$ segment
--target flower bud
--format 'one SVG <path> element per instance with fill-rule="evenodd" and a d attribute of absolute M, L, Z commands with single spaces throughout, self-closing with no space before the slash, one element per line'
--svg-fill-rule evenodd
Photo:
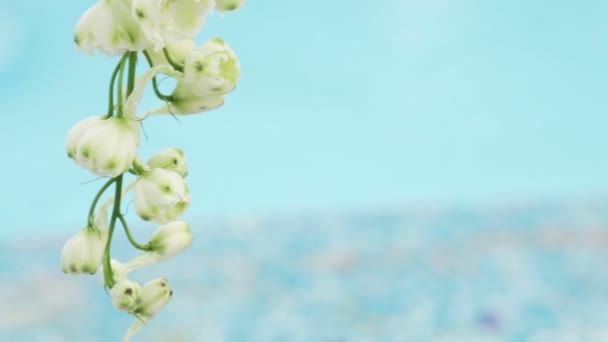
<path fill-rule="evenodd" d="M 243 6 L 246 2 L 246 0 L 215 0 L 216 7 L 216 11 L 217 10 L 221 12 L 228 11 L 233 11 Z"/>
<path fill-rule="evenodd" d="M 180 221 L 174 221 L 161 226 L 157 229 L 149 243 L 150 250 L 128 262 L 125 267 L 130 270 L 166 260 L 180 253 L 191 245 L 193 238 L 190 227 L 186 222 Z"/>
<path fill-rule="evenodd" d="M 137 318 L 127 333 L 124 341 L 129 341 L 130 337 L 135 334 L 142 325 L 147 323 L 152 319 L 164 308 L 171 298 L 174 292 L 169 287 L 168 281 L 165 279 L 157 279 L 149 282 L 143 287 L 141 295 L 141 303 L 137 309 L 133 312 L 137 317 Z"/>
<path fill-rule="evenodd" d="M 131 14 L 131 0 L 102 0 L 87 10 L 83 15 L 76 26 L 74 38 L 75 43 L 78 50 L 91 54 L 97 48 L 102 52 L 112 56 L 121 55 L 128 51 L 142 51 L 149 43 L 135 19 Z"/>
<path fill-rule="evenodd" d="M 135 209 L 137 213 L 143 220 L 156 222 L 162 224 L 175 220 L 183 213 L 190 203 L 190 196 L 188 188 L 182 177 L 177 173 L 159 168 L 155 168 L 143 173 L 135 185 L 134 192 L 134 199 Z"/>
<path fill-rule="evenodd" d="M 124 278 L 119 281 L 110 289 L 110 293 L 113 306 L 120 310 L 131 313 L 136 311 L 142 303 L 143 292 L 141 286 L 136 282 Z"/>
<path fill-rule="evenodd" d="M 66 146 L 68 156 L 81 166 L 97 175 L 114 177 L 128 170 L 133 162 L 139 141 L 139 122 L 116 117 L 105 118 L 99 117 L 92 117 L 83 120 L 75 125 L 68 134 Z"/>
<path fill-rule="evenodd" d="M 181 177 L 186 177 L 188 171 L 188 167 L 186 159 L 182 150 L 176 147 L 172 147 L 161 151 L 154 155 L 149 159 L 147 163 L 150 168 L 160 168 L 178 173 Z"/>
<path fill-rule="evenodd" d="M 205 112 L 218 108 L 224 104 L 224 95 L 202 95 L 195 93 L 190 85 L 182 81 L 178 81 L 176 88 L 171 96 L 172 100 L 166 104 L 148 113 L 150 115 L 165 114 L 180 115 L 187 115 Z"/>
<path fill-rule="evenodd" d="M 213 0 L 133 0 L 132 15 L 139 24 L 145 35 L 152 43 L 157 51 L 165 47 L 165 42 L 191 38 L 197 35 L 200 30 L 205 23 L 208 15 L 213 10 L 214 4 Z"/>
<path fill-rule="evenodd" d="M 193 89 L 193 92 L 200 95 L 224 95 L 232 91 L 235 87 L 240 75 L 240 64 L 235 54 L 225 42 L 219 38 L 213 38 L 205 42 L 198 48 L 193 50 L 186 55 L 184 67 L 184 82 L 188 83 Z"/>
<path fill-rule="evenodd" d="M 89 227 L 83 229 L 68 240 L 64 245 L 61 257 L 62 269 L 64 273 L 82 273 L 95 274 L 101 263 L 102 258 L 107 240 L 107 232 L 98 229 L 94 227 Z"/>

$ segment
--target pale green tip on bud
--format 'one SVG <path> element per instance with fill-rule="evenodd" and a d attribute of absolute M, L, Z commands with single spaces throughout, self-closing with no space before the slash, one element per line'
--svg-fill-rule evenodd
<path fill-rule="evenodd" d="M 143 220 L 155 222 L 161 224 L 167 223 L 176 219 L 183 213 L 190 203 L 190 194 L 187 186 L 183 179 L 178 173 L 160 168 L 155 168 L 143 173 L 135 185 L 134 192 L 134 199 L 135 209 L 137 213 Z"/>
<path fill-rule="evenodd" d="M 221 12 L 229 11 L 233 11 L 243 6 L 246 2 L 246 0 L 215 0 L 216 7 L 216 11 L 217 10 Z"/>
<path fill-rule="evenodd" d="M 111 288 L 110 293 L 113 306 L 122 311 L 133 313 L 138 309 L 142 303 L 143 295 L 141 286 L 137 283 L 124 278 L 119 281 Z"/>
<path fill-rule="evenodd" d="M 175 172 L 176 173 L 183 177 L 186 177 L 188 173 L 188 167 L 187 162 L 185 156 L 183 152 L 180 148 L 175 147 L 171 147 L 161 151 L 154 155 L 148 160 L 147 165 L 151 168 L 159 168 Z"/>
<path fill-rule="evenodd" d="M 139 141 L 139 122 L 116 117 L 105 118 L 99 117 L 90 117 L 77 123 L 69 132 L 66 143 L 67 155 L 82 167 L 99 176 L 116 177 L 129 169 L 133 161 Z"/>
<path fill-rule="evenodd" d="M 68 273 L 81 274 L 79 273 L 95 274 L 100 265 L 107 240 L 107 232 L 98 229 L 93 227 L 83 229 L 69 239 L 64 245 L 61 256 L 62 272 Z"/>

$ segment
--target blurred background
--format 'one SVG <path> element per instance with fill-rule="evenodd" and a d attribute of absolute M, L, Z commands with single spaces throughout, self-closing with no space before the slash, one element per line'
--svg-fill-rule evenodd
<path fill-rule="evenodd" d="M 252 0 L 235 13 L 213 14 L 197 40 L 220 36 L 235 50 L 241 62 L 242 80 L 221 109 L 191 117 L 154 117 L 145 121 L 140 153 L 144 159 L 169 146 L 181 146 L 189 161 L 192 204 L 184 216 L 195 232 L 194 246 L 173 260 L 133 274 L 142 283 L 154 277 L 167 277 L 176 294 L 167 308 L 135 337 L 138 341 L 608 341 L 608 274 L 603 263 L 608 254 L 608 159 L 605 155 L 608 100 L 607 2 L 589 0 L 572 3 L 515 0 L 509 2 L 422 0 L 269 2 Z M 73 29 L 82 13 L 96 2 L 0 2 L 0 134 L 4 196 L 0 196 L 0 341 L 119 341 L 134 318 L 113 310 L 98 278 L 61 274 L 59 258 L 64 241 L 83 227 L 90 201 L 103 183 L 65 157 L 64 139 L 72 125 L 86 116 L 104 114 L 107 101 L 107 84 L 117 59 L 77 52 L 73 45 Z M 156 227 L 128 217 L 139 241 L 145 241 Z M 134 255 L 120 233 L 113 255 L 124 261 Z M 141 109 L 159 104 L 148 95 Z M 134 212 L 129 200 L 124 210 Z"/>

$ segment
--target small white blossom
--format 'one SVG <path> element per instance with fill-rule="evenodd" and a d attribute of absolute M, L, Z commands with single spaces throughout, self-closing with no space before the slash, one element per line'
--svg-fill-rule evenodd
<path fill-rule="evenodd" d="M 142 325 L 147 323 L 157 315 L 166 305 L 170 300 L 173 294 L 166 279 L 156 279 L 147 283 L 143 288 L 141 294 L 141 303 L 133 313 L 137 316 L 137 318 L 127 333 L 124 340 L 125 342 L 130 341 L 130 337 L 136 333 Z"/>
<path fill-rule="evenodd" d="M 140 24 L 143 31 L 147 38 L 152 42 L 154 50 L 159 50 L 166 46 L 167 42 L 192 38 L 196 36 L 205 23 L 208 15 L 213 10 L 214 4 L 214 0 L 133 0 L 132 14 L 135 19 Z"/>
<path fill-rule="evenodd" d="M 190 196 L 188 188 L 182 177 L 177 173 L 159 168 L 155 168 L 148 171 L 145 171 L 137 181 L 134 188 L 134 199 L 135 209 L 137 213 L 143 220 L 155 222 L 161 224 L 167 223 L 176 219 L 183 213 L 190 203 Z"/>
<path fill-rule="evenodd" d="M 62 271 L 65 273 L 82 273 L 95 274 L 100 265 L 107 240 L 107 232 L 94 227 L 88 227 L 83 229 L 69 239 L 64 245 L 61 256 Z"/>
<path fill-rule="evenodd" d="M 240 77 L 240 64 L 233 50 L 220 38 L 209 39 L 199 47 L 186 54 L 184 68 L 184 77 L 183 81 L 193 88 L 193 92 L 200 95 L 224 95 L 232 91 Z"/>
<path fill-rule="evenodd" d="M 187 162 L 185 156 L 183 152 L 180 148 L 175 147 L 171 147 L 161 151 L 154 155 L 148 160 L 147 165 L 151 168 L 160 168 L 178 173 L 181 177 L 186 177 L 188 173 L 188 167 Z"/>
<path fill-rule="evenodd" d="M 110 290 L 110 294 L 113 306 L 120 310 L 131 313 L 135 312 L 142 303 L 142 295 L 143 295 L 141 286 L 136 282 L 123 278 L 116 283 Z"/>
<path fill-rule="evenodd" d="M 150 43 L 146 38 L 137 22 L 131 14 L 131 0 L 101 0 L 86 11 L 81 18 L 76 26 L 74 40 L 78 50 L 91 54 L 97 48 L 103 53 L 114 56 L 123 54 L 128 51 L 141 51 Z"/>
<path fill-rule="evenodd" d="M 174 221 L 161 226 L 157 229 L 149 243 L 151 250 L 135 258 L 124 266 L 129 269 L 133 269 L 145 266 L 150 264 L 162 262 L 180 253 L 192 244 L 193 238 L 189 224 L 182 221 Z"/>
<path fill-rule="evenodd" d="M 229 11 L 233 11 L 241 7 L 245 4 L 247 0 L 215 0 L 216 7 L 216 11 L 217 10 L 221 12 Z"/>
<path fill-rule="evenodd" d="M 104 118 L 100 117 L 91 117 L 81 121 L 72 128 L 68 134 L 66 145 L 67 153 L 76 163 L 97 175 L 114 177 L 121 174 L 129 169 L 133 161 L 139 141 L 139 122 L 117 117 Z"/>

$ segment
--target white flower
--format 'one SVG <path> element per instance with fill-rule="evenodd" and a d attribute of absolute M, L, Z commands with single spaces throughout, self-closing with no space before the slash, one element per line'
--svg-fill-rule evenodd
<path fill-rule="evenodd" d="M 191 245 L 193 238 L 189 224 L 182 221 L 174 221 L 161 226 L 157 229 L 149 243 L 151 250 L 135 258 L 124 266 L 129 269 L 133 269 L 145 266 L 150 264 L 162 262 L 180 253 Z"/>
<path fill-rule="evenodd" d="M 136 282 L 123 278 L 116 283 L 110 290 L 110 293 L 113 306 L 120 310 L 131 313 L 135 312 L 142 303 L 142 295 L 143 295 L 141 286 Z"/>
<path fill-rule="evenodd" d="M 201 95 L 196 93 L 191 85 L 183 82 L 184 81 L 178 81 L 176 88 L 171 96 L 171 101 L 147 113 L 146 116 L 162 114 L 183 115 L 187 115 L 196 114 L 209 111 L 221 107 L 224 103 L 225 95 Z"/>
<path fill-rule="evenodd" d="M 236 86 L 237 81 L 240 77 L 240 64 L 233 50 L 220 38 L 214 38 L 205 42 L 198 48 L 193 50 L 186 55 L 184 67 L 184 77 L 183 81 L 193 88 L 193 92 L 200 95 L 224 95 L 232 91 Z"/>
<path fill-rule="evenodd" d="M 77 24 L 75 31 L 74 40 L 78 50 L 91 54 L 97 48 L 103 53 L 114 56 L 123 54 L 128 51 L 142 51 L 149 43 L 137 22 L 131 14 L 131 0 L 101 0 L 85 12 Z"/>
<path fill-rule="evenodd" d="M 188 188 L 182 177 L 177 173 L 159 168 L 155 168 L 143 173 L 135 185 L 134 192 L 134 199 L 135 209 L 137 213 L 143 220 L 156 222 L 162 224 L 175 220 L 183 213 L 190 203 L 190 196 Z"/>
<path fill-rule="evenodd" d="M 64 273 L 82 273 L 95 274 L 101 263 L 102 258 L 107 240 L 107 232 L 94 227 L 89 227 L 83 229 L 69 239 L 64 245 L 61 256 L 62 269 Z"/>
<path fill-rule="evenodd" d="M 160 168 L 178 173 L 181 177 L 186 177 L 188 173 L 188 167 L 187 162 L 185 156 L 183 152 L 180 148 L 175 147 L 171 147 L 161 151 L 154 155 L 148 160 L 147 165 L 151 168 Z"/>
<path fill-rule="evenodd" d="M 66 143 L 67 154 L 78 164 L 97 175 L 114 177 L 121 174 L 129 169 L 133 161 L 139 141 L 139 122 L 117 117 L 104 118 L 100 117 L 93 117 L 82 120 L 69 131 Z"/>
<path fill-rule="evenodd" d="M 157 315 L 166 305 L 170 300 L 173 294 L 166 279 L 156 279 L 147 283 L 143 288 L 141 294 L 141 303 L 133 313 L 137 316 L 137 318 L 127 333 L 125 337 L 124 341 L 129 341 L 131 336 L 135 334 L 143 324 L 147 323 Z"/>
<path fill-rule="evenodd" d="M 243 6 L 246 2 L 246 0 L 215 0 L 216 10 L 221 11 L 219 12 L 229 11 L 233 11 Z"/>
<path fill-rule="evenodd" d="M 208 15 L 213 10 L 214 4 L 214 0 L 133 0 L 132 15 L 140 25 L 146 37 L 150 40 L 157 51 L 165 46 L 167 42 L 195 37 L 206 21 Z"/>

